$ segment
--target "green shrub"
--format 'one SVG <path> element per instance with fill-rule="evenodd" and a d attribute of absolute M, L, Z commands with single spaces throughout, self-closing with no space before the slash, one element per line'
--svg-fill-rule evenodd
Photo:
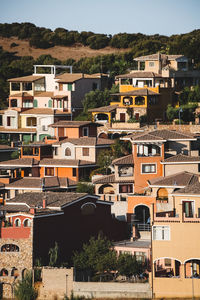
<path fill-rule="evenodd" d="M 37 292 L 33 286 L 32 285 L 32 274 L 30 270 L 29 272 L 27 272 L 24 278 L 16 284 L 14 292 L 15 292 L 15 298 L 18 300 L 33 300 L 37 298 Z"/>

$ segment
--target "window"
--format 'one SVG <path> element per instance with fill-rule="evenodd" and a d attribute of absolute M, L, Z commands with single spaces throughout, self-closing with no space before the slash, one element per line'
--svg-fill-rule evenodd
<path fill-rule="evenodd" d="M 49 100 L 48 103 L 48 107 L 51 108 L 52 108 L 52 100 Z"/>
<path fill-rule="evenodd" d="M 33 101 L 31 100 L 24 100 L 23 103 L 23 108 L 32 108 L 33 106 Z"/>
<path fill-rule="evenodd" d="M 72 91 L 72 83 L 69 83 L 68 86 L 68 91 Z"/>
<path fill-rule="evenodd" d="M 21 221 L 18 217 L 16 220 L 15 218 L 14 225 L 15 223 L 15 227 L 20 227 L 21 225 Z"/>
<path fill-rule="evenodd" d="M 26 122 L 27 123 L 26 126 L 29 127 L 36 127 L 37 125 L 37 119 L 34 117 L 27 117 Z"/>
<path fill-rule="evenodd" d="M 58 155 L 58 148 L 56 146 L 54 149 L 54 155 Z"/>
<path fill-rule="evenodd" d="M 193 217 L 194 215 L 194 201 L 184 201 L 182 202 L 183 208 L 183 212 L 184 212 L 186 217 Z"/>
<path fill-rule="evenodd" d="M 11 90 L 14 91 L 20 91 L 20 83 L 11 83 Z"/>
<path fill-rule="evenodd" d="M 13 127 L 14 126 L 15 118 L 15 117 L 8 116 L 7 119 L 7 126 L 9 126 Z"/>
<path fill-rule="evenodd" d="M 65 151 L 65 156 L 71 156 L 71 149 L 70 148 L 66 148 Z"/>
<path fill-rule="evenodd" d="M 142 173 L 156 173 L 156 164 L 142 164 Z"/>
<path fill-rule="evenodd" d="M 11 99 L 10 104 L 11 102 L 11 107 L 17 107 L 17 99 Z"/>
<path fill-rule="evenodd" d="M 134 254 L 136 258 L 136 260 L 141 262 L 144 263 L 145 263 L 146 259 L 146 257 L 145 252 L 136 251 L 135 253 L 134 251 Z"/>
<path fill-rule="evenodd" d="M 0 126 L 2 126 L 3 122 L 3 117 L 4 116 L 0 115 Z"/>
<path fill-rule="evenodd" d="M 124 97 L 123 100 L 123 104 L 126 106 L 132 105 L 133 104 L 133 100 L 132 97 Z"/>
<path fill-rule="evenodd" d="M 76 168 L 73 168 L 72 171 L 72 176 L 75 177 L 76 177 Z"/>
<path fill-rule="evenodd" d="M 82 155 L 85 156 L 89 156 L 89 148 L 82 148 Z"/>
<path fill-rule="evenodd" d="M 36 108 L 38 107 L 38 103 L 37 99 L 34 99 L 33 103 L 33 107 Z"/>
<path fill-rule="evenodd" d="M 83 136 L 88 136 L 89 131 L 88 128 L 89 127 L 83 127 L 83 131 L 82 132 Z"/>
<path fill-rule="evenodd" d="M 149 67 L 154 67 L 155 63 L 152 61 L 149 62 Z"/>
<path fill-rule="evenodd" d="M 81 206 L 81 211 L 82 215 L 93 215 L 95 212 L 96 205 L 93 203 L 86 203 Z"/>
<path fill-rule="evenodd" d="M 170 267 L 171 267 L 171 259 L 170 258 L 166 258 L 164 260 L 165 262 L 165 266 Z"/>
<path fill-rule="evenodd" d="M 27 91 L 32 90 L 32 83 L 30 82 L 25 82 L 27 83 L 23 83 L 23 91 Z"/>
<path fill-rule="evenodd" d="M 119 193 L 132 193 L 133 191 L 133 187 L 130 183 L 130 185 L 120 185 L 119 188 Z"/>
<path fill-rule="evenodd" d="M 54 168 L 52 167 L 46 167 L 45 170 L 45 176 L 54 176 Z"/>
<path fill-rule="evenodd" d="M 30 227 L 31 226 L 31 222 L 30 219 L 25 219 L 23 223 L 24 227 Z"/>
<path fill-rule="evenodd" d="M 92 90 L 95 91 L 96 90 L 98 86 L 97 83 L 93 82 L 92 85 Z"/>
<path fill-rule="evenodd" d="M 17 245 L 13 244 L 4 244 L 1 248 L 1 252 L 19 252 L 19 247 Z"/>
<path fill-rule="evenodd" d="M 168 226 L 153 226 L 153 240 L 170 240 L 170 227 Z"/>
<path fill-rule="evenodd" d="M 140 105 L 144 105 L 145 103 L 145 98 L 141 96 L 137 96 L 139 97 L 135 97 L 135 105 L 140 106 Z"/>

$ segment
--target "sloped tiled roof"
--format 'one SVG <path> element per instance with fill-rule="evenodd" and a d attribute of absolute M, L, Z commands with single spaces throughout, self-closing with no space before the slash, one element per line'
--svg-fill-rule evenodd
<path fill-rule="evenodd" d="M 178 194 L 191 195 L 200 195 L 200 182 L 198 180 L 193 184 L 192 184 L 185 186 L 185 187 L 178 190 L 174 192 L 174 194 Z"/>
<path fill-rule="evenodd" d="M 128 95 L 135 96 L 143 96 L 154 95 L 158 95 L 160 94 L 156 92 L 146 88 L 142 88 L 140 89 L 124 92 L 112 94 L 110 95 L 126 96 L 130 96 Z"/>
<path fill-rule="evenodd" d="M 122 157 L 116 159 L 112 161 L 112 164 L 117 165 L 133 165 L 133 155 L 132 154 Z"/>
<path fill-rule="evenodd" d="M 92 146 L 105 145 L 109 145 L 114 144 L 114 140 L 108 139 L 99 138 L 91 137 L 82 137 L 78 138 L 67 138 L 61 141 L 57 142 L 56 142 L 52 145 L 58 145 L 66 143 L 71 143 L 75 145 Z"/>
<path fill-rule="evenodd" d="M 49 159 L 45 158 L 40 161 L 40 166 L 46 166 L 50 165 L 55 166 L 74 166 L 91 165 L 96 165 L 96 163 L 90 161 L 80 160 L 64 159 Z"/>
<path fill-rule="evenodd" d="M 58 127 L 73 128 L 77 128 L 85 126 L 92 124 L 94 126 L 96 125 L 90 121 L 69 121 L 61 120 L 53 124 L 49 125 L 49 126 L 54 128 Z"/>
<path fill-rule="evenodd" d="M 154 77 L 158 78 L 162 78 L 162 75 L 160 75 L 154 72 L 138 71 L 137 72 L 133 72 L 126 74 L 118 75 L 117 74 L 116 79 L 121 78 L 156 78 Z"/>
<path fill-rule="evenodd" d="M 126 179 L 126 177 L 119 179 L 121 180 L 116 180 L 115 178 L 115 174 L 109 174 L 111 175 L 106 175 L 99 178 L 95 180 L 93 180 L 93 183 L 96 184 L 114 183 L 132 183 L 135 181 L 132 179 Z"/>
<path fill-rule="evenodd" d="M 97 74 L 92 74 L 76 73 L 64 73 L 64 74 L 56 76 L 56 79 L 58 79 L 58 82 L 63 83 L 72 83 L 81 79 L 90 79 L 95 78 L 93 79 L 99 78 L 101 77 L 99 73 Z"/>
<path fill-rule="evenodd" d="M 193 139 L 196 137 L 193 134 L 181 132 L 182 131 L 175 131 L 164 129 L 163 130 L 159 130 L 153 131 L 149 134 L 160 137 L 167 140 L 174 140 L 178 139 L 176 140 L 189 139 Z"/>
<path fill-rule="evenodd" d="M 199 162 L 200 160 L 200 156 L 191 156 L 180 154 L 176 155 L 175 155 L 171 157 L 165 159 L 164 162 L 165 163 L 169 163 L 184 162 Z"/>
<path fill-rule="evenodd" d="M 28 109 L 20 113 L 23 114 L 40 114 L 53 115 L 54 113 L 54 111 L 52 109 L 48 108 L 30 108 L 32 109 Z"/>
<path fill-rule="evenodd" d="M 44 76 L 31 75 L 29 76 L 20 77 L 8 79 L 9 82 L 33 82 L 38 80 L 44 78 Z"/>
<path fill-rule="evenodd" d="M 10 133 L 14 132 L 21 133 L 28 133 L 32 132 L 34 133 L 36 132 L 36 128 L 21 128 L 13 129 L 2 127 L 0 125 L 0 132 L 5 132 L 9 133 L 10 131 Z"/>
<path fill-rule="evenodd" d="M 112 105 L 101 107 L 96 108 L 88 109 L 89 112 L 111 112 L 115 110 L 118 106 L 117 104 L 113 105 Z"/>
<path fill-rule="evenodd" d="M 169 176 L 156 178 L 149 180 L 150 185 L 161 186 L 174 186 L 175 189 L 176 187 L 177 186 L 185 186 L 189 184 L 193 184 L 194 182 L 198 181 L 198 175 L 188 172 L 184 171 L 184 172 L 177 173 Z"/>
<path fill-rule="evenodd" d="M 16 150 L 14 149 L 8 145 L 6 145 L 0 144 L 0 151 L 3 150 L 14 150 L 12 151 Z"/>
<path fill-rule="evenodd" d="M 39 161 L 33 158 L 18 158 L 20 159 L 15 159 L 6 161 L 2 161 L 0 162 L 0 166 L 17 166 L 15 167 L 25 166 L 29 167 L 30 166 L 39 165 Z"/>
<path fill-rule="evenodd" d="M 15 203 L 24 203 L 28 205 L 30 207 L 34 207 L 43 206 L 42 204 L 44 197 L 46 200 L 46 206 L 53 207 L 62 207 L 64 204 L 72 202 L 83 197 L 87 195 L 87 193 L 74 193 L 68 192 L 70 193 L 62 192 L 42 192 L 40 193 L 28 193 L 18 194 L 14 199 L 10 200 L 10 202 Z"/>

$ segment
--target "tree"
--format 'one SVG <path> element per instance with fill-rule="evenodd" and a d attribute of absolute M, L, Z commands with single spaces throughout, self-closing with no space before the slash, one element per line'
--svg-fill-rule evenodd
<path fill-rule="evenodd" d="M 102 150 L 99 154 L 97 158 L 97 163 L 100 168 L 104 168 L 106 171 L 106 175 L 108 172 L 108 168 L 111 164 L 113 159 L 114 159 L 114 157 L 111 150 Z"/>
<path fill-rule="evenodd" d="M 19 300 L 33 300 L 37 298 L 37 292 L 32 285 L 32 274 L 31 272 L 27 272 L 24 278 L 16 284 L 14 292 L 15 292 L 15 298 Z"/>
<path fill-rule="evenodd" d="M 54 267 L 57 265 L 58 259 L 58 246 L 57 242 L 55 242 L 55 246 L 52 248 L 50 248 L 48 255 L 49 253 L 49 266 Z"/>
<path fill-rule="evenodd" d="M 75 252 L 73 258 L 74 267 L 78 270 L 89 270 L 91 271 L 93 275 L 98 273 L 102 273 L 106 271 L 108 272 L 112 270 L 116 270 L 116 266 L 117 258 L 116 253 L 112 248 L 112 244 L 107 238 L 103 237 L 99 234 L 97 238 L 91 237 L 88 243 L 83 244 L 83 250 L 80 252 Z"/>
<path fill-rule="evenodd" d="M 137 275 L 143 272 L 144 270 L 144 268 L 141 263 L 136 260 L 136 256 L 134 256 L 130 254 L 126 253 L 123 253 L 119 255 L 117 264 L 117 268 L 120 275 L 125 275 L 125 276 L 130 278 L 133 275 Z"/>
<path fill-rule="evenodd" d="M 97 90 L 88 92 L 90 93 L 85 94 L 83 101 L 84 113 L 88 113 L 87 112 L 89 108 L 94 108 L 108 105 L 110 101 L 110 94 L 108 89 L 107 89 L 103 91 Z"/>
<path fill-rule="evenodd" d="M 77 188 L 76 192 L 81 193 L 87 193 L 91 195 L 94 194 L 94 187 L 93 185 L 79 182 L 77 186 Z"/>
<path fill-rule="evenodd" d="M 131 154 L 132 152 L 132 145 L 130 141 L 123 141 L 119 139 L 116 139 L 114 144 L 112 145 L 111 146 L 112 151 L 114 159 L 115 158 L 119 158 L 125 155 Z"/>

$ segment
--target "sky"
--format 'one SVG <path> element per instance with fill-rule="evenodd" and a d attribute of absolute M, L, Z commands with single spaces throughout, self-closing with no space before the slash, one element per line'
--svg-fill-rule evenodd
<path fill-rule="evenodd" d="M 200 29 L 200 0 L 109 0 L 0 0 L 0 23 L 29 22 L 34 24 L 39 27 L 49 28 L 53 30 L 60 27 L 70 30 L 85 31 L 91 31 L 95 33 L 113 34 L 126 32 L 127 33 L 141 33 L 150 35 L 157 34 L 169 36 L 173 34 L 178 34 L 190 32 L 196 29 Z"/>

